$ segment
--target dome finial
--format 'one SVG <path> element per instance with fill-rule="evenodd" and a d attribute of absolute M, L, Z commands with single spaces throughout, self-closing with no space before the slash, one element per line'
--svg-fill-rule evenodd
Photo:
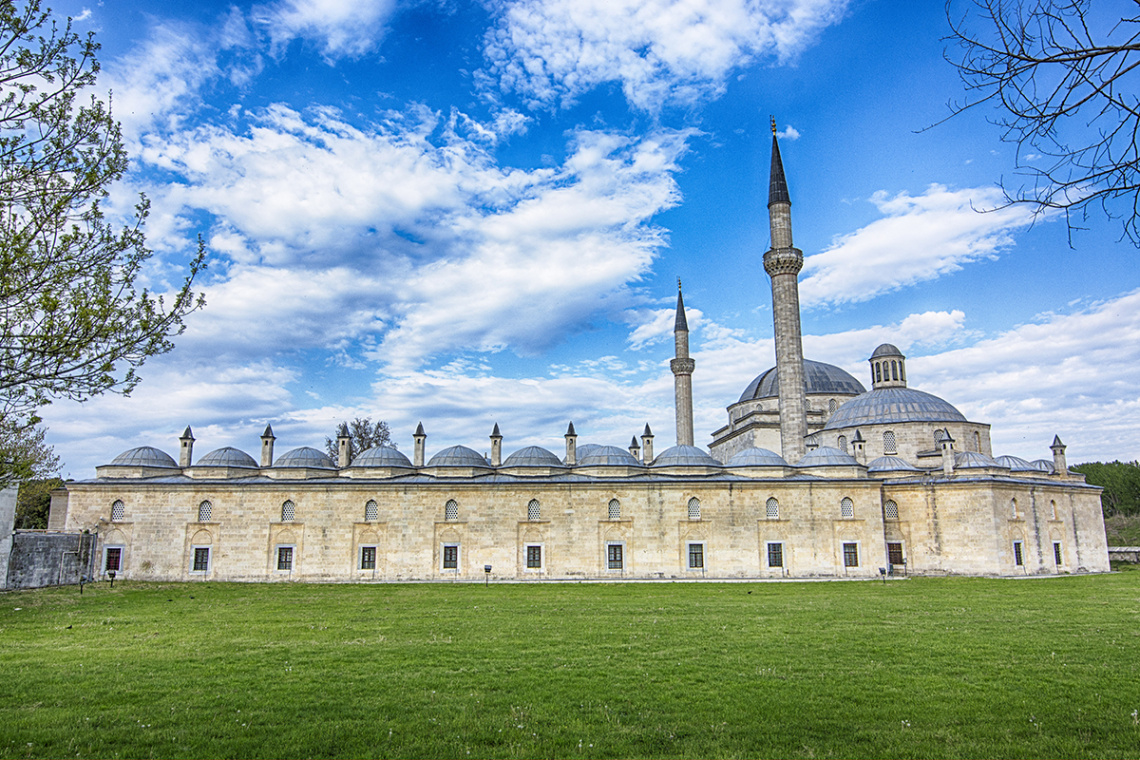
<path fill-rule="evenodd" d="M 682 291 L 682 283 L 681 278 L 679 275 L 677 278 L 677 282 L 678 292 L 681 293 Z"/>
<path fill-rule="evenodd" d="M 776 121 L 774 115 L 770 115 L 771 125 L 771 130 L 774 137 L 777 133 L 777 128 Z"/>

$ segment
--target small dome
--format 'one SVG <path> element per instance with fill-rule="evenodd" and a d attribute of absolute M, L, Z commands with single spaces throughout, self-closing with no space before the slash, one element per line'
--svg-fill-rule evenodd
<path fill-rule="evenodd" d="M 160 449 L 148 446 L 141 446 L 126 451 L 115 457 L 111 464 L 115 466 L 135 466 L 177 468 L 178 466 L 174 459 Z"/>
<path fill-rule="evenodd" d="M 858 395 L 866 392 L 865 387 L 845 370 L 830 364 L 804 359 L 805 390 L 807 394 Z M 755 399 L 774 398 L 778 396 L 778 391 L 776 370 L 774 366 L 755 378 L 745 389 L 737 403 Z"/>
<path fill-rule="evenodd" d="M 277 458 L 273 464 L 274 468 L 301 468 L 336 469 L 334 463 L 327 455 L 316 449 L 309 447 L 300 447 L 289 451 Z"/>
<path fill-rule="evenodd" d="M 601 448 L 601 445 L 590 443 L 592 444 L 584 444 L 576 447 L 576 458 L 579 463 L 584 457 L 588 456 L 593 452 Z"/>
<path fill-rule="evenodd" d="M 1043 459 L 1035 460 L 1030 463 L 1035 470 L 1049 474 L 1055 474 L 1056 470 L 1052 461 Z"/>
<path fill-rule="evenodd" d="M 867 392 L 841 405 L 824 426 L 824 430 L 839 429 L 862 425 L 897 423 L 902 422 L 967 422 L 965 416 L 949 403 L 931 394 L 905 387 L 884 387 Z"/>
<path fill-rule="evenodd" d="M 652 463 L 652 467 L 683 466 L 723 467 L 723 465 L 703 450 L 694 446 L 679 445 L 668 448 L 655 458 Z"/>
<path fill-rule="evenodd" d="M 772 451 L 762 448 L 753 447 L 742 450 L 731 457 L 726 464 L 730 467 L 747 466 L 787 466 L 787 462 L 779 455 Z"/>
<path fill-rule="evenodd" d="M 626 450 L 613 446 L 596 445 L 586 456 L 578 458 L 578 466 L 641 466 L 641 463 Z"/>
<path fill-rule="evenodd" d="M 507 457 L 503 464 L 504 467 L 564 467 L 562 461 L 550 451 L 542 447 L 536 446 L 530 446 L 519 450 Z"/>
<path fill-rule="evenodd" d="M 964 451 L 955 453 L 954 462 L 955 469 L 973 469 L 1002 467 L 996 461 L 989 457 L 978 452 L 968 451 Z"/>
<path fill-rule="evenodd" d="M 457 445 L 445 449 L 437 453 L 428 462 L 428 467 L 462 467 L 489 468 L 489 465 L 484 457 L 475 451 L 465 446 Z"/>
<path fill-rule="evenodd" d="M 352 462 L 352 467 L 381 467 L 412 468 L 412 464 L 404 454 L 392 447 L 380 445 L 369 449 L 356 456 Z"/>
<path fill-rule="evenodd" d="M 996 458 L 995 461 L 999 466 L 1010 469 L 1011 471 L 1018 472 L 1036 471 L 1036 468 L 1027 460 L 1014 456 L 1005 455 Z"/>
<path fill-rule="evenodd" d="M 221 467 L 257 469 L 259 464 L 248 454 L 233 447 L 224 447 L 206 454 L 195 465 L 205 467 Z"/>
<path fill-rule="evenodd" d="M 887 472 L 921 472 L 921 470 L 897 456 L 888 455 L 874 459 L 868 466 L 868 473 Z"/>
<path fill-rule="evenodd" d="M 859 465 L 858 461 L 852 456 L 834 447 L 819 447 L 803 457 L 795 466 L 799 467 L 840 466 Z"/>
<path fill-rule="evenodd" d="M 904 356 L 898 348 L 892 344 L 884 343 L 877 347 L 869 359 L 875 359 L 885 357 L 902 357 Z"/>

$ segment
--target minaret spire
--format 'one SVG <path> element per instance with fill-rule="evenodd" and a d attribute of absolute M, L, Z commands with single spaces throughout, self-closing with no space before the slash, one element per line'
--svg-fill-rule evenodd
<path fill-rule="evenodd" d="M 764 267 L 771 279 L 782 456 L 792 465 L 804 456 L 807 431 L 805 385 L 798 291 L 798 275 L 803 265 L 803 253 L 793 246 L 790 211 L 791 203 L 779 148 L 774 116 L 772 122 L 772 155 L 770 173 L 768 207 L 772 248 L 763 257 Z"/>
<path fill-rule="evenodd" d="M 688 328 L 681 288 L 681 281 L 678 277 L 678 294 L 674 329 L 675 341 L 675 358 L 671 360 L 670 366 L 675 378 L 675 404 L 677 445 L 693 446 L 693 434 L 692 375 L 696 363 L 689 357 Z"/>

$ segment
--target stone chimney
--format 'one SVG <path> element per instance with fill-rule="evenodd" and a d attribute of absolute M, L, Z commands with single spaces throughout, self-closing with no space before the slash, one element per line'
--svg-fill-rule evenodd
<path fill-rule="evenodd" d="M 954 460 L 955 456 L 954 447 L 954 440 L 947 429 L 944 436 L 939 443 L 941 451 L 944 476 L 948 478 L 953 476 L 954 470 Z"/>
<path fill-rule="evenodd" d="M 189 468 L 192 464 L 192 455 L 194 439 L 191 428 L 189 424 L 180 438 L 180 458 L 179 463 L 181 468 Z"/>
<path fill-rule="evenodd" d="M 1055 435 L 1053 443 L 1050 447 L 1053 455 L 1055 473 L 1060 476 L 1066 476 L 1068 472 L 1067 462 L 1065 453 L 1066 447 L 1062 442 L 1058 435 Z"/>
<path fill-rule="evenodd" d="M 425 449 L 426 435 L 421 421 L 418 425 L 414 435 L 414 448 L 413 465 L 416 467 L 423 467 L 425 460 Z"/>
<path fill-rule="evenodd" d="M 275 437 L 268 423 L 261 437 L 261 451 L 260 466 L 263 468 L 269 468 L 273 465 L 274 445 Z"/>
<path fill-rule="evenodd" d="M 577 435 L 572 421 L 570 421 L 566 434 L 565 433 L 566 449 L 565 461 L 567 466 L 574 466 L 577 464 L 576 455 L 576 445 Z"/>
<path fill-rule="evenodd" d="M 636 436 L 632 436 L 629 451 L 631 455 L 636 459 L 640 461 L 640 447 Z"/>
<path fill-rule="evenodd" d="M 865 440 L 862 436 L 860 431 L 857 429 L 851 441 L 853 451 L 853 455 L 860 464 L 866 465 Z"/>
<path fill-rule="evenodd" d="M 654 436 L 647 422 L 641 439 L 642 441 L 643 463 L 647 465 L 651 464 L 654 458 L 653 440 Z"/>
<path fill-rule="evenodd" d="M 490 436 L 491 444 L 491 465 L 498 468 L 501 464 L 502 446 L 502 438 L 498 424 L 496 422 Z"/>
<path fill-rule="evenodd" d="M 352 453 L 351 438 L 346 424 L 344 422 L 338 431 L 337 444 L 338 457 L 337 458 L 337 466 L 342 469 L 348 467 L 351 462 Z"/>

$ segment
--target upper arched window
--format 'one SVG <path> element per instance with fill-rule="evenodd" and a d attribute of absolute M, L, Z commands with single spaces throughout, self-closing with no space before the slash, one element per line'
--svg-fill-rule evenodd
<path fill-rule="evenodd" d="M 897 380 L 899 379 L 897 362 L 893 359 L 890 364 L 891 364 L 891 370 L 892 380 Z"/>
<path fill-rule="evenodd" d="M 833 414 L 837 411 L 838 405 L 837 401 L 834 399 L 829 399 L 828 405 L 829 413 Z"/>
<path fill-rule="evenodd" d="M 369 500 L 365 506 L 365 521 L 369 522 L 378 521 L 378 503 L 374 500 Z"/>
<path fill-rule="evenodd" d="M 688 502 L 688 516 L 690 520 L 701 520 L 701 505 L 699 499 L 693 496 Z"/>
<path fill-rule="evenodd" d="M 973 434 L 973 450 L 977 452 L 981 453 L 981 446 L 980 433 L 976 431 Z"/>
<path fill-rule="evenodd" d="M 527 512 L 527 520 L 541 520 L 541 507 L 540 503 L 537 499 L 533 499 L 528 503 Z"/>
<path fill-rule="evenodd" d="M 1018 519 L 1019 515 L 1018 511 L 1018 507 L 1016 499 L 1011 499 L 1010 505 L 1011 519 Z"/>
<path fill-rule="evenodd" d="M 897 454 L 897 449 L 895 435 L 893 431 L 885 431 L 883 435 L 883 444 L 884 454 L 891 455 Z"/>
<path fill-rule="evenodd" d="M 774 497 L 769 497 L 766 502 L 766 517 L 769 519 L 779 519 L 780 513 L 780 506 L 778 500 Z"/>
<path fill-rule="evenodd" d="M 212 503 L 208 500 L 203 500 L 198 507 L 198 522 L 210 522 L 212 515 Z"/>
<path fill-rule="evenodd" d="M 899 518 L 898 507 L 896 502 L 892 500 L 887 500 L 884 504 L 884 518 L 887 520 L 898 520 Z"/>
<path fill-rule="evenodd" d="M 838 438 L 838 448 L 846 454 L 848 450 L 848 442 L 846 436 L 840 435 Z"/>
<path fill-rule="evenodd" d="M 854 518 L 854 506 L 852 500 L 845 496 L 841 501 L 841 516 L 844 518 Z"/>
<path fill-rule="evenodd" d="M 621 509 L 619 500 L 615 499 L 611 499 L 608 505 L 608 519 L 612 521 L 620 520 L 621 516 Z"/>
<path fill-rule="evenodd" d="M 120 500 L 115 500 L 111 507 L 111 521 L 123 521 L 125 514 L 125 504 Z"/>
<path fill-rule="evenodd" d="M 1051 500 L 1050 503 L 1051 515 L 1051 519 L 1056 520 L 1058 519 L 1057 505 L 1055 500 Z"/>
<path fill-rule="evenodd" d="M 934 439 L 936 447 L 940 447 L 941 442 L 943 441 L 946 435 L 945 431 L 942 429 L 934 429 Z"/>
<path fill-rule="evenodd" d="M 881 382 L 882 378 L 882 371 L 880 363 L 876 362 L 875 365 L 875 382 Z"/>
<path fill-rule="evenodd" d="M 449 499 L 445 505 L 445 520 L 454 520 L 458 519 L 458 503 L 453 499 Z"/>
<path fill-rule="evenodd" d="M 295 505 L 291 500 L 287 500 L 282 504 L 281 511 L 281 522 L 292 522 L 295 518 Z"/>

